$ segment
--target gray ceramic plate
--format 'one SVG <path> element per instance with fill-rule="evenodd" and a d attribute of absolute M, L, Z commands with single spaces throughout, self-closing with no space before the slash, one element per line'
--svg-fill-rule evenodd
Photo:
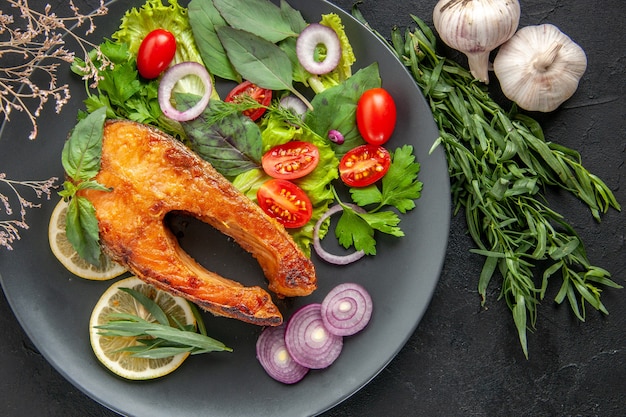
<path fill-rule="evenodd" d="M 131 382 L 117 378 L 99 365 L 90 348 L 87 329 L 90 312 L 109 282 L 84 281 L 65 271 L 50 252 L 47 240 L 47 222 L 57 199 L 42 202 L 44 207 L 29 211 L 30 229 L 22 232 L 22 239 L 15 243 L 13 251 L 0 250 L 2 286 L 15 314 L 32 341 L 51 364 L 71 382 L 103 405 L 125 415 L 178 416 L 302 416 L 319 414 L 350 396 L 374 378 L 394 357 L 414 331 L 428 305 L 441 271 L 448 236 L 450 204 L 449 183 L 444 154 L 440 149 L 429 155 L 429 149 L 438 134 L 427 105 L 412 78 L 384 45 L 350 16 L 331 4 L 320 0 L 292 0 L 291 4 L 302 12 L 307 21 L 317 21 L 322 13 L 335 12 L 342 16 L 361 68 L 375 61 L 379 63 L 384 86 L 395 98 L 398 109 L 398 124 L 389 148 L 408 143 L 414 145 L 421 168 L 420 179 L 425 184 L 417 208 L 403 218 L 401 225 L 407 237 L 379 240 L 379 255 L 346 267 L 333 267 L 315 259 L 321 286 L 315 294 L 305 299 L 279 304 L 286 318 L 302 303 L 318 302 L 337 283 L 351 280 L 362 284 L 372 293 L 375 309 L 371 323 L 363 332 L 346 339 L 341 357 L 329 369 L 312 372 L 297 385 L 287 386 L 269 379 L 255 359 L 255 341 L 260 331 L 257 327 L 222 318 L 206 317 L 209 334 L 234 348 L 234 354 L 220 353 L 191 357 L 177 371 L 162 379 L 145 382 Z M 12 121 L 3 127 L 0 138 L 0 167 L 13 179 L 46 179 L 52 176 L 63 178 L 60 156 L 63 143 L 84 97 L 83 84 L 61 69 L 61 83 L 70 83 L 73 99 L 58 116 L 50 105 L 40 118 L 40 134 L 35 141 L 28 141 L 29 123 L 21 114 L 14 112 Z M 253 259 L 231 242 L 199 222 L 176 218 L 174 226 L 183 233 L 182 245 L 206 267 L 245 283 L 265 285 L 262 273 Z M 140 2 L 119 1 L 110 5 L 109 17 L 99 23 L 98 36 L 107 36 L 115 30 L 125 9 Z"/>

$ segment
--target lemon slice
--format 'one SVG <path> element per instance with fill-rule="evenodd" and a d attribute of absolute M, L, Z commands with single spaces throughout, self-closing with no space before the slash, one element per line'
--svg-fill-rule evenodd
<path fill-rule="evenodd" d="M 142 345 L 135 337 L 103 336 L 95 326 L 106 324 L 109 320 L 110 313 L 121 313 L 132 314 L 152 322 L 156 321 L 148 311 L 128 293 L 124 292 L 120 288 L 131 288 L 147 296 L 157 303 L 167 315 L 176 319 L 179 323 L 196 325 L 196 321 L 191 308 L 186 300 L 155 288 L 136 277 L 132 276 L 116 282 L 107 289 L 96 304 L 92 313 L 89 326 L 91 346 L 98 360 L 106 367 L 114 373 L 127 379 L 136 380 L 143 380 L 152 379 L 166 375 L 178 368 L 190 354 L 188 352 L 161 359 L 153 359 L 134 357 L 127 352 L 116 352 L 117 350 L 131 346 Z"/>
<path fill-rule="evenodd" d="M 67 208 L 68 204 L 64 200 L 60 200 L 53 211 L 50 219 L 48 233 L 50 247 L 53 253 L 60 262 L 72 273 L 82 278 L 92 280 L 106 280 L 114 278 L 126 272 L 125 268 L 119 264 L 113 261 L 108 256 L 103 255 L 102 267 L 97 267 L 80 257 L 67 238 L 65 229 Z"/>

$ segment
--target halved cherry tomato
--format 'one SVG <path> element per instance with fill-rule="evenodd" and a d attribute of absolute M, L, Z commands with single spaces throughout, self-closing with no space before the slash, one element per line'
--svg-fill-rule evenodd
<path fill-rule="evenodd" d="M 391 162 L 390 154 L 384 147 L 376 145 L 366 144 L 352 149 L 345 154 L 342 158 L 339 166 L 340 176 L 342 180 L 346 185 L 354 187 L 363 187 L 372 184 L 382 178 L 388 170 Z"/>
<path fill-rule="evenodd" d="M 364 140 L 369 143 L 375 145 L 381 145 L 388 141 L 392 134 L 395 128 L 397 114 L 395 102 L 390 94 L 382 88 L 374 88 L 364 92 L 357 103 L 356 118 L 359 131 Z"/>
<path fill-rule="evenodd" d="M 141 44 L 138 51 L 137 62 L 137 68 L 141 76 L 148 79 L 153 79 L 157 77 L 168 67 L 175 55 L 176 49 L 176 40 L 173 34 L 166 30 L 162 29 L 155 29 L 146 35 Z"/>
<path fill-rule="evenodd" d="M 265 172 L 272 177 L 290 180 L 302 177 L 310 173 L 317 165 L 320 159 L 319 150 L 314 144 L 302 141 L 291 141 L 272 148 L 263 155 L 262 160 L 262 165 Z"/>
<path fill-rule="evenodd" d="M 295 184 L 289 181 L 280 179 L 273 179 L 264 183 L 259 189 L 257 193 L 257 198 L 259 206 L 270 216 L 276 219 L 287 228 L 297 228 L 303 226 L 311 219 L 312 213 L 312 205 L 309 198 L 304 191 Z"/>
<path fill-rule="evenodd" d="M 244 81 L 231 90 L 224 100 L 226 102 L 237 102 L 240 97 L 246 95 L 251 97 L 263 106 L 267 106 L 270 104 L 272 97 L 272 90 L 259 87 L 249 81 Z M 265 107 L 260 107 L 258 108 L 250 109 L 243 112 L 243 114 L 249 117 L 254 121 L 260 118 L 265 113 L 266 109 Z"/>

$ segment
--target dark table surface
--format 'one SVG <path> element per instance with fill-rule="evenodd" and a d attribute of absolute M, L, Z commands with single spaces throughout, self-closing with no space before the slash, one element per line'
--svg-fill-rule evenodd
<path fill-rule="evenodd" d="M 414 415 L 439 416 L 624 416 L 626 411 L 626 290 L 606 290 L 601 298 L 611 314 L 606 316 L 588 307 L 586 322 L 577 321 L 567 305 L 557 305 L 551 301 L 559 288 L 551 287 L 539 308 L 537 327 L 529 336 L 530 359 L 526 360 L 521 351 L 511 316 L 504 302 L 498 300 L 499 286 L 492 283 L 485 308 L 481 308 L 476 288 L 482 258 L 469 253 L 472 243 L 467 234 L 463 215 L 452 218 L 448 249 L 440 280 L 429 308 L 412 337 L 392 362 L 369 385 L 323 415 L 328 416 L 399 416 Z M 622 0 L 608 0 L 590 3 L 586 0 L 555 1 L 521 0 L 522 11 L 521 26 L 551 22 L 574 39 L 587 53 L 588 67 L 576 95 L 555 112 L 538 117 L 549 140 L 577 149 L 582 155 L 584 165 L 608 184 L 621 204 L 626 203 L 626 188 L 620 184 L 626 177 L 625 157 L 626 149 L 626 12 Z M 33 415 L 74 417 L 116 415 L 82 393 L 46 362 L 22 330 L 2 293 L 0 300 L 0 415 L 8 417 Z M 592 264 L 608 269 L 619 284 L 626 284 L 625 215 L 612 210 L 597 224 L 584 205 L 566 196 L 549 192 L 551 205 L 574 226 L 585 244 Z M 389 34 L 393 24 L 403 27 L 411 23 L 409 14 L 420 16 L 430 24 L 435 0 L 362 0 L 360 8 L 373 27 L 384 34 Z M 350 10 L 353 1 L 334 1 L 345 10 Z M 30 0 L 31 7 L 40 7 L 46 1 Z M 97 2 L 90 0 L 79 3 L 87 9 Z M 4 0 L 0 7 L 5 14 L 11 11 Z"/>

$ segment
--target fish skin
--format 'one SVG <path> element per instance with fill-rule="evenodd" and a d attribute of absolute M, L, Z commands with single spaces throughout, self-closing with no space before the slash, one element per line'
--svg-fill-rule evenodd
<path fill-rule="evenodd" d="M 205 269 L 181 248 L 172 232 L 165 226 L 164 219 L 168 212 L 182 212 L 209 224 L 232 238 L 243 248 L 255 257 L 269 282 L 268 288 L 280 298 L 309 295 L 318 287 L 314 265 L 302 252 L 282 225 L 267 215 L 212 167 L 176 139 L 150 126 L 126 120 L 110 120 L 105 123 L 103 138 L 101 168 L 95 180 L 113 191 L 82 190 L 78 193 L 90 200 L 96 210 L 102 247 L 112 259 L 124 265 L 141 279 L 173 294 L 184 297 L 216 315 L 223 316 L 262 326 L 275 326 L 282 323 L 283 318 L 268 292 L 258 286 L 249 287 Z"/>

